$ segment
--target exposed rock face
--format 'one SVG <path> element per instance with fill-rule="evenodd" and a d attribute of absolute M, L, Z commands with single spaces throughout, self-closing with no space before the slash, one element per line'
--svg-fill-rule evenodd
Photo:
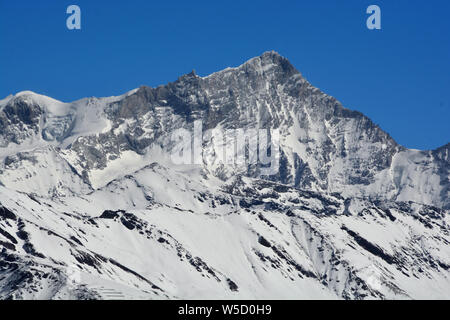
<path fill-rule="evenodd" d="M 189 288 L 201 287 L 206 298 L 413 298 L 446 297 L 450 296 L 449 207 L 449 144 L 433 151 L 410 150 L 401 146 L 363 114 L 346 109 L 336 100 L 310 85 L 287 60 L 274 52 L 267 52 L 235 68 L 229 68 L 205 77 L 190 73 L 169 84 L 155 88 L 142 87 L 117 97 L 84 99 L 71 103 L 64 103 L 30 92 L 24 92 L 0 101 L 0 298 L 108 298 L 105 288 L 115 296 L 138 298 L 203 298 Z M 229 132 L 236 129 L 246 133 L 248 140 L 257 140 L 256 129 L 270 129 L 269 138 L 278 130 L 279 141 L 278 157 L 274 174 L 267 175 L 261 162 L 238 164 L 226 161 L 220 155 L 223 148 L 230 148 Z M 169 157 L 178 150 L 172 134 L 180 129 L 193 130 L 200 120 L 202 125 L 201 149 L 204 155 L 198 165 L 175 166 Z M 223 141 L 219 139 L 218 131 L 226 133 Z"/>
<path fill-rule="evenodd" d="M 0 113 L 0 134 L 2 137 L 2 147 L 7 147 L 9 142 L 19 144 L 27 138 L 38 133 L 40 117 L 43 113 L 39 105 L 28 101 L 22 97 L 19 97 L 15 99 L 14 103 L 7 104 Z"/>

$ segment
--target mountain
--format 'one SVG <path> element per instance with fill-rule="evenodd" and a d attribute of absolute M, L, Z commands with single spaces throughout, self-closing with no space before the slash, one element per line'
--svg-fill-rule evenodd
<path fill-rule="evenodd" d="M 193 72 L 167 85 L 152 88 L 144 86 L 117 97 L 84 99 L 71 103 L 65 103 L 28 91 L 0 100 L 0 247 L 0 297 L 58 299 L 109 298 L 251 298 L 342 298 L 347 299 L 380 298 L 446 298 L 450 297 L 449 176 L 449 144 L 433 151 L 411 150 L 401 146 L 363 114 L 345 108 L 335 99 L 315 88 L 284 58 L 274 52 L 267 52 L 240 65 L 201 78 Z M 192 134 L 188 144 L 177 141 L 185 134 Z M 173 163 L 182 152 L 186 163 Z"/>

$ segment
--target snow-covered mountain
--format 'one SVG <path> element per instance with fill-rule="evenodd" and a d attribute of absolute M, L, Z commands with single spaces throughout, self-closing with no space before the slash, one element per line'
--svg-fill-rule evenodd
<path fill-rule="evenodd" d="M 118 97 L 84 99 L 71 103 L 64 103 L 30 92 L 22 92 L 0 101 L 0 298 L 145 298 L 156 299 L 179 298 L 273 298 L 450 298 L 449 173 L 449 144 L 433 151 L 410 150 L 403 147 L 361 113 L 344 108 L 338 101 L 310 85 L 287 60 L 274 52 L 267 52 L 235 68 L 229 68 L 205 77 L 190 73 L 169 84 L 155 88 L 141 87 Z M 230 149 L 229 136 L 219 140 L 218 132 L 244 131 L 249 141 L 258 141 L 257 133 L 260 128 L 279 131 L 278 157 L 274 174 L 265 174 L 264 166 L 257 162 L 238 164 L 221 156 L 221 151 Z M 181 128 L 191 132 L 201 120 L 201 159 L 194 164 L 175 165 L 171 157 L 178 150 L 172 134 Z"/>

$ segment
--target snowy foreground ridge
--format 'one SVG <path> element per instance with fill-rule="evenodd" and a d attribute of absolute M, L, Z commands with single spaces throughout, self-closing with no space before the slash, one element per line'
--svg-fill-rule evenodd
<path fill-rule="evenodd" d="M 142 87 L 117 97 L 83 99 L 69 104 L 27 91 L 0 100 L 0 299 L 434 299 L 450 299 L 449 144 L 431 152 L 403 148 L 361 113 L 344 108 L 338 101 L 309 84 L 287 60 L 274 52 L 267 52 L 235 68 L 229 68 L 205 77 L 190 73 L 169 84 L 155 88 Z M 279 156 L 275 174 L 265 175 L 261 163 L 234 164 L 220 158 L 220 149 L 227 148 L 214 132 L 241 129 L 248 133 L 261 128 L 279 131 Z M 177 148 L 171 133 L 181 128 L 191 131 L 200 119 L 202 123 L 201 160 L 198 164 L 175 165 L 171 156 Z M 250 134 L 248 140 L 257 139 Z"/>

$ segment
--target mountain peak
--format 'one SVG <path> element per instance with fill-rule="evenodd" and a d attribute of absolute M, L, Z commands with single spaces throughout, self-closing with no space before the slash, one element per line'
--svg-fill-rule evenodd
<path fill-rule="evenodd" d="M 179 128 L 191 128 L 195 120 L 202 119 L 205 130 L 218 128 L 231 129 L 241 128 L 245 129 L 260 128 L 280 129 L 284 135 L 280 141 L 283 158 L 278 167 L 279 174 L 271 178 L 285 184 L 312 190 L 346 192 L 348 196 L 370 196 L 377 195 L 375 187 L 383 183 L 383 190 L 394 190 L 385 197 L 389 199 L 397 198 L 417 201 L 444 207 L 448 202 L 445 192 L 448 180 L 444 172 L 448 157 L 448 148 L 443 148 L 433 153 L 436 167 L 433 177 L 441 183 L 426 193 L 418 192 L 411 197 L 410 186 L 402 183 L 415 178 L 414 173 L 424 169 L 418 164 L 407 171 L 401 169 L 409 157 L 427 156 L 425 153 L 409 152 L 395 143 L 390 136 L 359 112 L 346 109 L 335 99 L 325 94 L 305 80 L 288 60 L 275 51 L 267 51 L 238 66 L 220 71 L 206 77 L 198 77 L 194 70 L 175 81 L 155 88 L 144 86 L 117 97 L 112 97 L 91 104 L 87 102 L 64 103 L 29 91 L 21 92 L 9 100 L 0 101 L 0 146 L 8 147 L 8 143 L 32 142 L 32 138 L 41 135 L 45 141 L 65 138 L 74 131 L 73 143 L 68 147 L 74 156 L 73 165 L 78 167 L 87 175 L 95 170 L 104 168 L 127 152 L 145 153 L 154 145 L 162 146 L 167 153 L 173 152 L 169 133 Z M 213 157 L 204 167 L 213 174 L 225 179 L 242 172 L 231 163 L 223 163 L 220 168 L 215 165 L 222 160 Z M 399 181 L 390 171 L 401 170 L 404 180 Z M 414 190 L 421 190 L 420 180 L 415 179 Z M 258 177 L 258 171 L 248 171 L 250 176 Z M 206 148 L 217 148 L 213 140 Z"/>
<path fill-rule="evenodd" d="M 60 101 L 45 95 L 39 94 L 32 91 L 26 90 L 27 91 L 22 91 L 17 93 L 13 96 L 12 96 L 11 100 L 25 101 L 34 102 L 39 105 L 49 105 L 47 104 L 55 105 L 53 104 L 63 105 L 64 103 Z"/>
<path fill-rule="evenodd" d="M 229 67 L 217 72 L 215 72 L 202 78 L 215 77 L 231 73 L 239 72 L 243 71 L 249 75 L 253 74 L 254 75 L 272 74 L 277 76 L 278 78 L 282 78 L 286 79 L 294 75 L 301 75 L 299 71 L 290 63 L 288 59 L 282 56 L 278 52 L 271 50 L 273 51 L 267 51 L 258 56 L 252 58 L 248 60 L 240 65 L 236 67 Z"/>
<path fill-rule="evenodd" d="M 294 75 L 300 75 L 300 72 L 291 64 L 289 60 L 281 55 L 275 51 L 267 51 L 259 56 L 251 59 L 241 65 L 238 69 L 243 69 L 247 71 L 254 70 L 257 74 L 262 75 L 268 75 L 272 74 L 279 79 L 283 78 L 286 79 Z"/>
<path fill-rule="evenodd" d="M 292 65 L 287 58 L 281 56 L 278 52 L 274 51 L 267 51 L 257 57 L 255 57 L 249 60 L 241 66 L 259 64 L 265 68 L 276 67 L 280 67 L 287 71 L 296 71 L 298 72 Z"/>
<path fill-rule="evenodd" d="M 33 95 L 38 95 L 35 92 L 27 90 L 23 91 L 21 91 L 15 94 L 14 97 L 28 96 Z"/>
<path fill-rule="evenodd" d="M 277 52 L 273 50 L 269 50 L 271 51 L 266 51 L 262 54 L 261 54 L 260 58 L 266 57 L 275 58 L 285 58 L 283 57 Z"/>

